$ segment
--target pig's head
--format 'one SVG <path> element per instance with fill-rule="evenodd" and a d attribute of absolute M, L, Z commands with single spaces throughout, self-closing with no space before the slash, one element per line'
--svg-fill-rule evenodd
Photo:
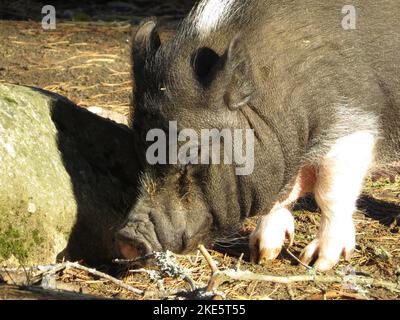
<path fill-rule="evenodd" d="M 116 235 L 121 253 L 128 258 L 133 258 L 155 251 L 170 250 L 177 253 L 183 253 L 194 249 L 201 243 L 207 244 L 230 235 L 236 230 L 242 218 L 258 212 L 271 202 L 271 195 L 276 195 L 282 181 L 282 155 L 275 135 L 251 107 L 257 91 L 247 50 L 238 37 L 207 46 L 195 37 L 181 35 L 162 45 L 154 22 L 150 21 L 141 26 L 135 37 L 132 51 L 136 87 L 135 94 L 135 111 L 133 126 L 136 133 L 136 149 L 142 165 L 141 187 L 139 197 L 124 226 Z M 169 139 L 170 121 L 176 121 L 178 133 L 183 129 L 191 129 L 200 136 L 201 129 L 253 129 L 255 134 L 254 149 L 254 169 L 250 175 L 237 175 L 236 164 L 188 164 L 172 163 L 167 159 L 167 164 L 150 164 L 146 156 L 149 148 L 154 142 L 145 141 L 151 129 L 160 129 L 166 133 L 166 143 Z M 166 145 L 167 156 L 172 145 Z M 272 173 L 274 177 L 274 183 L 269 183 Z M 275 154 L 269 160 L 267 154 Z M 262 157 L 256 156 L 265 153 Z"/>

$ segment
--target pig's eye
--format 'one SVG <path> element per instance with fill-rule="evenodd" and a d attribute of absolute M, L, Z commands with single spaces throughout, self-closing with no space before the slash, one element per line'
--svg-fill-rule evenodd
<path fill-rule="evenodd" d="M 186 198 L 188 194 L 189 191 L 188 174 L 187 166 L 184 166 L 184 167 L 180 169 L 179 174 L 178 182 L 177 187 L 178 187 L 178 191 L 182 198 Z"/>
<path fill-rule="evenodd" d="M 214 73 L 215 67 L 220 59 L 219 55 L 216 52 L 209 48 L 200 48 L 192 57 L 192 65 L 195 75 L 197 79 L 203 86 L 207 86 L 211 81 Z"/>

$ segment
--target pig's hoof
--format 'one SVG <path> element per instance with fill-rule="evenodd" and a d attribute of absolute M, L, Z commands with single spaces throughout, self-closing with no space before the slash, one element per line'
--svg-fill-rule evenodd
<path fill-rule="evenodd" d="M 305 264 L 309 265 L 313 261 L 315 261 L 314 268 L 318 271 L 324 272 L 329 270 L 333 268 L 339 261 L 342 254 L 346 260 L 350 260 L 354 250 L 355 246 L 355 238 L 354 234 L 343 237 L 343 234 L 339 234 L 337 237 L 325 238 L 321 237 L 314 240 L 307 246 L 305 248 L 300 256 L 300 260 Z"/>
<path fill-rule="evenodd" d="M 292 245 L 294 237 L 294 219 L 290 211 L 285 208 L 282 208 L 271 212 L 267 215 L 262 217 L 256 228 L 251 235 L 249 244 L 250 250 L 250 258 L 253 263 L 263 263 L 263 262 L 276 259 L 280 253 L 286 238 L 289 238 L 289 246 Z"/>

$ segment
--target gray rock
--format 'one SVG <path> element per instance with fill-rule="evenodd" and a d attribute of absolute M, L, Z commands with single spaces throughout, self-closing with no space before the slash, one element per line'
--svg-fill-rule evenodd
<path fill-rule="evenodd" d="M 57 259 L 82 260 L 90 264 L 109 262 L 118 255 L 113 242 L 114 233 L 133 204 L 136 194 L 137 168 L 132 143 L 132 131 L 127 127 L 102 118 L 79 107 L 62 97 L 39 89 L 0 83 L 0 262 L 9 266 L 21 264 L 28 265 L 53 263 Z"/>

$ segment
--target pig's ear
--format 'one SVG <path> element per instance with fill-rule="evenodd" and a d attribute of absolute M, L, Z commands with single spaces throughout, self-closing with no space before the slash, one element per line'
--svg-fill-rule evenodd
<path fill-rule="evenodd" d="M 135 36 L 134 37 L 132 51 L 132 59 L 136 69 L 142 67 L 146 59 L 151 56 L 157 51 L 161 44 L 160 38 L 156 27 L 156 23 L 154 20 L 150 20 L 143 23 L 139 28 Z"/>
<path fill-rule="evenodd" d="M 238 109 L 247 105 L 254 91 L 254 85 L 250 59 L 247 49 L 243 41 L 241 41 L 239 36 L 236 36 L 231 42 L 225 54 L 225 58 L 224 71 L 226 83 L 224 97 L 224 101 L 228 108 L 232 110 Z"/>

